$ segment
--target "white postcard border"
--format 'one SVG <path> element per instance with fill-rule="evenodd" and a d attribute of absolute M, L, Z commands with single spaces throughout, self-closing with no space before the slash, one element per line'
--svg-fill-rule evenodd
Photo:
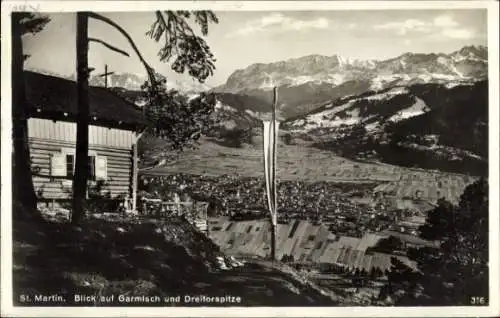
<path fill-rule="evenodd" d="M 1 51 L 2 80 L 1 153 L 2 166 L 1 179 L 2 190 L 1 203 L 1 300 L 2 316 L 14 316 L 33 317 L 37 316 L 70 317 L 99 317 L 103 316 L 116 317 L 130 316 L 153 317 L 167 316 L 174 317 L 191 317 L 195 316 L 214 317 L 267 317 L 271 316 L 286 317 L 322 316 L 337 317 L 351 316 L 360 317 L 385 317 L 389 316 L 428 317 L 499 316 L 500 312 L 499 306 L 500 286 L 498 271 L 500 267 L 499 256 L 500 195 L 499 180 L 499 106 L 499 24 L 498 2 L 493 1 L 294 1 L 140 1 L 5 1 L 2 3 L 1 22 L 2 32 Z M 489 212 L 490 302 L 489 307 L 231 307 L 215 308 L 211 307 L 189 308 L 167 307 L 158 308 L 152 307 L 14 307 L 12 300 L 12 271 L 11 164 L 11 133 L 12 129 L 11 116 L 10 20 L 9 13 L 14 11 L 65 12 L 92 10 L 101 12 L 110 11 L 151 11 L 159 8 L 192 10 L 201 9 L 236 11 L 346 10 L 451 9 L 466 9 L 483 8 L 488 10 L 489 103 Z"/>

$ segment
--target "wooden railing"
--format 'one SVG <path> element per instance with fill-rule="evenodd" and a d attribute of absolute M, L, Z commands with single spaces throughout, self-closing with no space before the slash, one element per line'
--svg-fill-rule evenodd
<path fill-rule="evenodd" d="M 179 216 L 185 216 L 188 221 L 195 226 L 202 232 L 207 232 L 208 226 L 208 222 L 206 206 L 203 207 L 204 210 L 200 217 L 199 211 L 196 211 L 197 206 L 203 205 L 205 204 L 197 204 L 194 202 L 172 201 L 164 201 L 160 199 L 141 198 L 138 205 L 139 211 L 137 211 L 140 215 L 149 217 L 164 218 Z"/>

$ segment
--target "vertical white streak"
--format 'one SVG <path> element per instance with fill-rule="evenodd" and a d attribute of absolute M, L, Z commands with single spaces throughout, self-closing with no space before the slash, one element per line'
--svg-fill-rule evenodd
<path fill-rule="evenodd" d="M 263 121 L 263 133 L 264 167 L 266 186 L 266 190 L 269 212 L 270 212 L 273 224 L 277 224 L 277 195 L 276 176 L 277 146 L 279 122 L 275 121 L 275 126 L 272 125 L 272 121 Z"/>
<path fill-rule="evenodd" d="M 273 224 L 277 224 L 277 187 L 276 175 L 277 165 L 277 156 L 278 140 L 279 122 L 275 121 L 273 141 L 273 191 L 274 199 L 273 197 L 274 202 L 273 211 Z"/>
<path fill-rule="evenodd" d="M 272 205 L 270 175 L 270 155 L 269 157 L 270 151 L 270 126 L 271 122 L 267 121 L 263 121 L 263 131 L 264 163 L 264 167 L 266 187 L 266 191 L 269 210 L 272 216 L 273 212 Z"/>

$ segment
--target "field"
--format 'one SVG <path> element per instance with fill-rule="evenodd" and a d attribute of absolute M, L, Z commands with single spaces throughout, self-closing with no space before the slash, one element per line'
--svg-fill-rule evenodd
<path fill-rule="evenodd" d="M 303 145 L 285 145 L 281 143 L 278 148 L 277 161 L 277 176 L 279 180 L 324 181 L 338 183 L 362 183 L 366 182 L 378 184 L 376 191 L 400 198 L 418 196 L 423 199 L 436 200 L 439 196 L 443 196 L 455 203 L 466 185 L 474 181 L 472 177 L 458 174 L 419 169 L 408 168 L 375 162 L 359 162 L 338 156 L 331 152 Z M 252 145 L 245 144 L 242 148 L 232 148 L 223 146 L 207 139 L 202 139 L 199 149 L 186 151 L 176 160 L 168 163 L 164 166 L 142 171 L 142 173 L 150 175 L 182 173 L 215 176 L 227 174 L 235 174 L 248 177 L 263 177 L 262 140 L 257 137 Z"/>

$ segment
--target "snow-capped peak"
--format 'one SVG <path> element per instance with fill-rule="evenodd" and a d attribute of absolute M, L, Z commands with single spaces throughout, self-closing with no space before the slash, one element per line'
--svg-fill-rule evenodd
<path fill-rule="evenodd" d="M 274 86 L 283 86 L 292 87 L 306 84 L 317 85 L 327 84 L 337 86 L 350 81 L 373 81 L 372 87 L 380 89 L 386 88 L 386 84 L 393 85 L 391 79 L 398 81 L 397 85 L 401 85 L 407 82 L 436 82 L 460 80 L 464 79 L 483 78 L 487 76 L 487 49 L 482 46 L 467 46 L 450 54 L 438 53 L 416 53 L 408 52 L 394 58 L 383 60 L 359 60 L 345 57 L 339 54 L 329 56 L 321 55 L 312 55 L 266 64 L 262 63 L 254 64 L 244 69 L 234 72 L 228 79 L 225 85 L 218 88 L 219 91 L 236 93 L 241 91 L 262 90 L 268 90 Z M 381 83 L 380 78 L 388 78 L 387 83 Z"/>
<path fill-rule="evenodd" d="M 147 74 L 121 73 L 116 72 L 108 77 L 108 87 L 119 87 L 131 90 L 140 90 L 142 85 L 149 80 Z M 209 86 L 200 83 L 192 79 L 188 79 L 184 81 L 169 78 L 157 73 L 157 76 L 162 77 L 166 79 L 166 86 L 168 90 L 173 89 L 185 93 L 200 92 L 210 90 Z M 93 75 L 89 80 L 89 84 L 93 86 L 104 86 L 104 78 L 98 75 Z"/>

